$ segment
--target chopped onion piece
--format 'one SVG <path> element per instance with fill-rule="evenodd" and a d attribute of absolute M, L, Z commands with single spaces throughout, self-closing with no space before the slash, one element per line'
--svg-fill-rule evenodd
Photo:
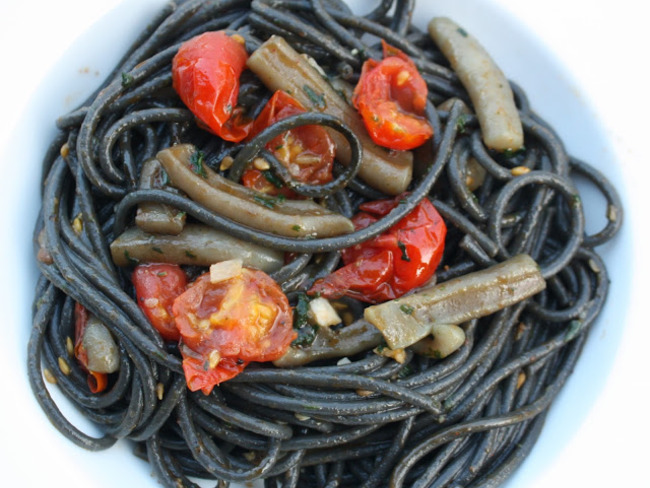
<path fill-rule="evenodd" d="M 233 259 L 213 264 L 210 267 L 210 282 L 214 284 L 233 278 L 241 274 L 242 268 L 242 259 Z"/>
<path fill-rule="evenodd" d="M 316 325 L 324 327 L 327 327 L 341 323 L 342 321 L 335 309 L 327 299 L 322 297 L 318 297 L 309 302 L 309 319 Z"/>

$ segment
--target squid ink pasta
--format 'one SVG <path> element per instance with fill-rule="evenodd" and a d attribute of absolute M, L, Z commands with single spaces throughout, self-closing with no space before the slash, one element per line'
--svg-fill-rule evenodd
<path fill-rule="evenodd" d="M 35 255 L 40 271 L 33 307 L 33 326 L 28 347 L 28 372 L 34 395 L 52 424 L 73 443 L 93 451 L 108 449 L 119 440 L 130 443 L 163 486 L 197 486 L 198 480 L 212 480 L 218 486 L 255 481 L 269 487 L 483 487 L 500 485 L 518 468 L 535 443 L 549 409 L 573 369 L 608 293 L 607 270 L 596 249 L 617 234 L 623 213 L 617 192 L 598 170 L 568 154 L 558 134 L 532 108 L 523 89 L 508 80 L 473 36 L 452 19 L 435 17 L 423 30 L 412 23 L 414 0 L 378 0 L 366 15 L 355 15 L 342 0 L 181 0 L 167 5 L 149 24 L 99 89 L 80 106 L 57 120 L 58 133 L 43 160 L 42 207 L 34 231 Z M 598 233 L 586 234 L 582 203 L 574 182 L 579 178 L 597 189 L 607 201 L 607 224 Z M 47 391 L 55 387 L 103 433 L 92 437 L 69 421 Z"/>

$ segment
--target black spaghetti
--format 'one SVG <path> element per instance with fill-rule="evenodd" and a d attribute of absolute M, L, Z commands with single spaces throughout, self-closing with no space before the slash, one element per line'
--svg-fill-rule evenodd
<path fill-rule="evenodd" d="M 196 486 L 191 478 L 216 479 L 219 487 L 263 478 L 265 486 L 356 487 L 471 487 L 499 485 L 522 463 L 540 433 L 547 411 L 570 374 L 608 293 L 606 266 L 594 249 L 613 237 L 621 225 L 622 209 L 615 189 L 595 168 L 568 155 L 558 135 L 532 110 L 523 90 L 509 81 L 525 144 L 511 150 L 486 143 L 486 126 L 477 100 L 439 37 L 443 23 L 424 32 L 411 23 L 415 0 L 383 0 L 368 14 L 356 17 L 342 0 L 187 0 L 168 5 L 147 27 L 101 88 L 78 109 L 58 119 L 58 134 L 44 158 L 42 205 L 34 236 L 40 276 L 35 294 L 33 327 L 28 352 L 29 377 L 36 398 L 51 421 L 68 439 L 89 450 L 103 450 L 127 438 L 165 486 Z M 141 246 L 130 242 L 116 255 L 115 244 L 135 230 L 136 216 L 146 204 L 173 211 L 165 222 L 206 237 L 215 232 L 258 255 L 281 256 L 269 273 L 292 307 L 297 338 L 289 349 L 306 360 L 273 363 L 237 360 L 238 373 L 206 394 L 189 389 L 184 373 L 187 345 L 162 338 L 137 301 L 131 272 L 142 261 Z M 524 253 L 538 263 L 545 289 L 533 296 L 461 321 L 462 343 L 448 353 L 426 351 L 411 342 L 403 347 L 388 347 L 378 330 L 369 324 L 368 304 L 353 294 L 330 299 L 343 319 L 329 328 L 307 321 L 304 308 L 319 294 L 308 293 L 316 284 L 342 268 L 341 254 L 394 228 L 425 201 L 432 203 L 447 225 L 444 253 L 435 275 L 436 286 L 489 270 Z M 265 57 L 284 48 L 297 55 L 296 69 L 317 73 L 319 77 L 295 83 L 309 109 L 276 122 L 243 141 L 232 142 L 206 129 L 173 90 L 172 63 L 182 44 L 204 33 L 217 31 L 237 40 L 251 57 L 276 41 Z M 414 151 L 402 189 L 381 165 L 369 170 L 364 157 L 399 158 L 407 152 L 371 148 L 347 118 L 328 111 L 335 98 L 346 107 L 367 60 L 381 60 L 381 45 L 410 59 L 428 89 L 422 117 L 434 134 Z M 324 127 L 338 146 L 330 181 L 299 181 L 269 142 L 290 131 L 309 126 Z M 107 330 L 114 345 L 114 363 L 101 388 L 76 358 L 75 328 L 80 306 Z M 250 120 L 258 118 L 274 93 L 264 71 L 250 65 L 238 86 L 238 109 Z M 586 235 L 581 201 L 573 182 L 576 177 L 589 181 L 607 200 L 608 224 L 597 234 Z M 105 433 L 99 439 L 84 433 L 67 420 L 49 394 L 43 377 L 54 383 L 73 405 Z M 188 167 L 202 186 L 215 181 L 227 189 L 224 203 L 212 205 L 178 183 Z M 398 198 L 392 209 L 365 226 L 339 230 L 369 201 Z M 180 253 L 179 263 L 191 281 L 206 271 L 209 264 L 194 262 L 210 243 Z M 238 190 L 249 169 L 256 168 L 276 194 Z M 144 231 L 148 254 L 172 254 L 170 238 Z M 261 227 L 242 217 L 247 204 L 275 222 Z M 417 315 L 418 290 L 400 306 L 409 319 Z M 326 220 L 322 232 L 299 234 L 313 218 Z M 172 148 L 194 151 L 185 162 Z M 398 240 L 404 262 L 412 259 Z M 281 60 L 262 58 L 274 69 Z M 337 153 L 341 144 L 349 149 L 346 157 Z M 324 333 L 335 340 L 318 345 Z M 317 88 L 325 82 L 335 95 Z M 454 28 L 463 43 L 467 32 Z M 336 341 L 340 351 L 325 348 Z M 232 203 L 234 214 L 221 210 Z"/>

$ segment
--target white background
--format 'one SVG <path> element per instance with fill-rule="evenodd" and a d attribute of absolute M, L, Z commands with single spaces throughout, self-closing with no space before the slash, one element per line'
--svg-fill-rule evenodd
<path fill-rule="evenodd" d="M 614 283 L 631 294 L 620 311 L 620 322 L 614 317 L 598 338 L 600 358 L 591 358 L 594 372 L 577 371 L 577 377 L 599 386 L 588 388 L 588 406 L 576 402 L 580 417 L 571 416 L 570 404 L 564 412 L 555 412 L 543 445 L 535 449 L 531 462 L 525 468 L 531 475 L 514 479 L 514 486 L 541 488 L 572 487 L 650 486 L 647 464 L 650 424 L 647 411 L 650 388 L 648 357 L 649 335 L 646 310 L 649 242 L 647 228 L 648 149 L 647 52 L 650 42 L 643 3 L 633 0 L 615 2 L 574 0 L 531 2 L 516 0 L 485 1 L 457 0 L 454 8 L 472 12 L 477 5 L 504 10 L 532 35 L 541 39 L 547 51 L 563 66 L 568 76 L 560 81 L 569 87 L 603 128 L 604 139 L 596 142 L 618 166 L 616 173 L 626 204 L 626 229 L 618 245 L 626 246 L 626 263 L 633 263 L 629 269 L 611 271 L 624 282 Z M 135 474 L 119 484 L 125 487 L 146 483 L 155 486 L 146 469 L 117 449 L 100 454 L 85 453 L 63 441 L 43 417 L 28 391 L 23 352 L 29 321 L 30 277 L 20 269 L 26 256 L 32 222 L 14 218 L 37 204 L 36 173 L 26 179 L 25 172 L 35 170 L 20 157 L 30 155 L 30 132 L 13 132 L 28 110 L 39 110 L 28 104 L 40 86 L 44 124 L 75 105 L 82 94 L 71 86 L 65 99 L 42 99 L 42 79 L 55 67 L 67 49 L 92 23 L 119 4 L 119 0 L 60 0 L 56 2 L 4 1 L 0 4 L 0 41 L 2 72 L 0 83 L 0 155 L 8 144 L 19 140 L 25 145 L 7 152 L 1 161 L 2 235 L 2 282 L 3 340 L 8 347 L 0 346 L 0 361 L 3 367 L 0 412 L 0 472 L 5 486 L 112 486 L 117 467 L 130 477 L 133 463 L 137 466 Z M 128 13 L 114 24 L 127 39 L 157 0 L 130 0 Z M 101 79 L 100 63 L 81 48 L 75 68 L 79 79 Z M 105 463 L 103 470 L 93 470 L 99 455 Z M 561 424 L 563 414 L 572 422 L 568 427 Z M 574 392 L 580 392 L 580 384 L 571 383 Z M 53 91 L 61 94 L 61 86 L 54 86 Z"/>

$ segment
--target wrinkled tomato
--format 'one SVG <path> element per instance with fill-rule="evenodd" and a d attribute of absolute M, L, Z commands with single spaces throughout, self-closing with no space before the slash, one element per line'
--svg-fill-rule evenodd
<path fill-rule="evenodd" d="M 234 142 L 239 142 L 247 136 L 253 123 L 244 116 L 242 108 L 237 106 L 241 74 L 245 68 L 248 55 L 243 45 L 222 31 L 203 33 L 183 43 L 172 61 L 172 76 L 173 86 L 183 102 L 206 128 L 223 139 Z"/>
<path fill-rule="evenodd" d="M 88 359 L 86 351 L 83 345 L 83 337 L 89 318 L 89 312 L 82 304 L 75 302 L 74 314 L 75 322 L 75 338 L 74 353 L 75 357 L 88 376 L 87 381 L 89 388 L 92 393 L 100 393 L 106 389 L 108 382 L 108 375 L 105 373 L 96 372 L 88 369 Z"/>
<path fill-rule="evenodd" d="M 193 391 L 201 390 L 208 395 L 214 386 L 235 376 L 251 361 L 272 361 L 282 356 L 296 336 L 293 326 L 293 315 L 287 299 L 277 283 L 264 272 L 244 267 L 239 275 L 216 283 L 211 282 L 209 272 L 200 276 L 174 301 L 173 312 L 181 338 L 181 353 L 183 357 L 183 367 L 188 387 Z"/>
<path fill-rule="evenodd" d="M 345 295 L 370 303 L 377 303 L 397 298 L 410 290 L 426 283 L 433 275 L 442 258 L 446 228 L 444 221 L 429 200 L 425 198 L 407 215 L 387 231 L 372 239 L 341 251 L 344 266 L 324 278 L 317 280 L 309 291 L 310 295 L 319 294 L 327 298 L 338 298 Z M 403 197 L 364 203 L 360 207 L 361 212 L 352 218 L 356 230 L 366 227 L 391 211 Z"/>
<path fill-rule="evenodd" d="M 166 341 L 177 341 L 180 337 L 172 312 L 173 301 L 185 290 L 187 283 L 187 276 L 180 266 L 173 264 L 165 264 L 153 263 L 136 266 L 132 274 L 132 281 L 134 285 L 138 304 L 154 327 Z"/>
<path fill-rule="evenodd" d="M 326 183 L 332 180 L 332 169 L 335 151 L 335 144 L 325 129 L 316 125 L 307 125 L 292 129 L 276 137 L 265 146 L 288 170 L 294 180 L 304 183 L 315 185 Z M 285 92 L 279 90 L 273 94 L 254 123 L 249 138 L 253 137 L 266 128 L 281 120 L 290 116 L 306 112 L 305 108 L 294 98 Z M 269 194 L 277 194 L 282 193 L 276 186 L 267 180 L 258 169 L 248 169 L 243 176 L 243 184 Z"/>
<path fill-rule="evenodd" d="M 412 60 L 400 50 L 389 45 L 382 40 L 384 57 L 382 61 L 369 59 L 364 63 L 359 81 L 355 88 L 352 101 L 359 112 L 370 136 L 376 144 L 395 150 L 409 150 L 420 146 L 434 134 L 432 128 L 424 116 L 428 90 L 427 86 Z"/>

